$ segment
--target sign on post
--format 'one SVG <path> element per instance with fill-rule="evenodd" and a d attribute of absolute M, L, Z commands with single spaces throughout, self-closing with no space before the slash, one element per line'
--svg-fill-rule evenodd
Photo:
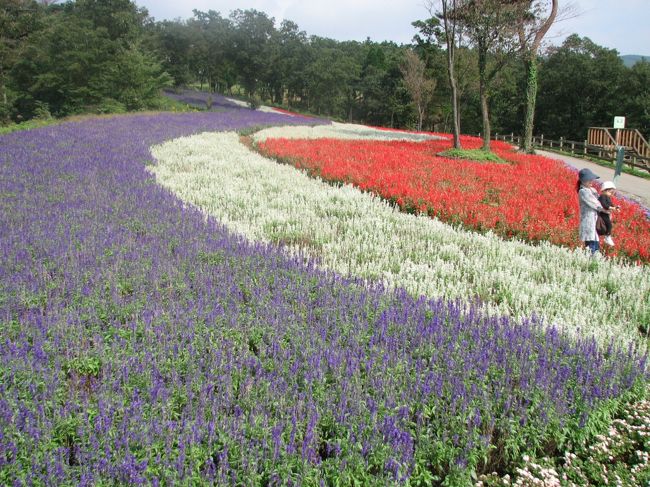
<path fill-rule="evenodd" d="M 625 127 L 625 117 L 623 116 L 615 116 L 614 119 L 614 123 L 613 128 L 616 129 L 616 141 L 617 147 L 620 143 L 620 129 L 624 129 Z"/>
<path fill-rule="evenodd" d="M 624 146 L 617 146 L 617 154 L 615 170 L 613 181 L 616 184 L 619 177 L 620 177 L 622 170 L 624 160 L 625 150 Z"/>
<path fill-rule="evenodd" d="M 618 129 L 625 129 L 625 116 L 615 116 L 613 128 L 617 129 L 616 133 L 616 144 L 617 142 L 616 150 L 617 154 L 615 171 L 614 178 L 614 182 L 616 182 L 620 176 L 624 159 L 624 152 L 625 148 L 620 145 L 619 131 Z"/>

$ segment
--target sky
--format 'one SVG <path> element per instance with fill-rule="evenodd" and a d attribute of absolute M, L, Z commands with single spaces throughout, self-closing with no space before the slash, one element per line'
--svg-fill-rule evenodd
<path fill-rule="evenodd" d="M 276 28 L 283 19 L 294 21 L 307 34 L 340 40 L 352 40 L 393 41 L 400 45 L 410 43 L 416 31 L 410 22 L 427 19 L 430 15 L 425 5 L 426 0 L 182 0 L 134 0 L 138 6 L 146 7 L 150 15 L 158 20 L 190 19 L 193 9 L 206 12 L 210 10 L 218 11 L 226 18 L 234 9 L 255 9 L 275 18 Z M 600 46 L 617 50 L 621 56 L 635 54 L 650 57 L 650 0 L 570 0 L 572 2 L 560 1 L 560 9 L 571 2 L 574 12 L 570 17 L 556 23 L 546 37 L 547 44 L 559 45 L 570 34 L 576 33 L 582 37 L 587 37 Z"/>

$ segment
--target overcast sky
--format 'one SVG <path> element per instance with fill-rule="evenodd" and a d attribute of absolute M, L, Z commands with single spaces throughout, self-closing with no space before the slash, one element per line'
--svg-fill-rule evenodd
<path fill-rule="evenodd" d="M 146 7 L 150 15 L 157 20 L 189 19 L 194 8 L 201 11 L 216 10 L 226 17 L 235 9 L 254 9 L 264 12 L 275 19 L 277 27 L 283 19 L 292 20 L 309 35 L 315 35 L 341 40 L 364 40 L 368 38 L 377 42 L 388 40 L 401 44 L 409 43 L 416 32 L 411 22 L 429 17 L 424 0 L 182 0 L 134 0 L 137 5 Z M 559 45 L 567 35 L 574 33 L 587 37 L 600 46 L 618 50 L 619 54 L 637 54 L 650 57 L 650 0 L 573 0 L 577 13 L 574 17 L 557 23 L 547 37 L 550 43 Z M 560 2 L 561 6 L 569 2 Z"/>

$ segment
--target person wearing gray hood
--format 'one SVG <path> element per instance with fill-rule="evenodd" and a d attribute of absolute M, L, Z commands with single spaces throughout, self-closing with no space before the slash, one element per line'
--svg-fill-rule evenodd
<path fill-rule="evenodd" d="M 609 213 L 609 211 L 604 209 L 598 199 L 598 193 L 593 186 L 594 181 L 600 177 L 587 168 L 582 168 L 578 174 L 577 188 L 579 200 L 580 212 L 579 238 L 591 252 L 592 255 L 600 250 L 600 241 L 596 229 L 596 223 L 599 212 L 604 213 Z"/>

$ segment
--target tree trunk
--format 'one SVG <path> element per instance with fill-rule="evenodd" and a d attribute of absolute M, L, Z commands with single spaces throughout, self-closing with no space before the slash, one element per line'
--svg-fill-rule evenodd
<path fill-rule="evenodd" d="M 353 121 L 353 110 L 352 103 L 353 102 L 349 101 L 348 114 L 348 123 L 352 123 Z"/>
<path fill-rule="evenodd" d="M 487 151 L 491 151 L 491 129 L 489 115 L 488 98 L 486 93 L 484 89 L 481 90 L 480 99 L 482 116 L 483 136 L 483 142 L 482 149 Z"/>
<path fill-rule="evenodd" d="M 533 153 L 533 136 L 534 118 L 538 85 L 537 56 L 538 50 L 544 37 L 556 19 L 558 8 L 558 0 L 551 0 L 551 11 L 549 15 L 536 32 L 531 44 L 527 47 L 525 40 L 526 38 L 523 23 L 520 28 L 520 36 L 524 50 L 524 54 L 523 58 L 527 76 L 526 87 L 526 111 L 524 117 L 524 132 L 522 144 L 524 152 L 529 153 Z"/>
<path fill-rule="evenodd" d="M 489 115 L 489 109 L 486 74 L 487 68 L 487 49 L 484 43 L 479 38 L 478 47 L 479 84 L 480 99 L 483 133 L 483 142 L 482 149 L 488 151 L 490 150 L 490 141 L 491 133 Z"/>
<path fill-rule="evenodd" d="M 526 95 L 526 108 L 524 124 L 524 128 L 523 151 L 527 153 L 532 153 L 534 152 L 532 144 L 535 108 L 536 104 L 537 88 L 537 66 L 536 53 L 531 52 L 526 58 L 524 62 L 526 67 L 527 78 Z"/>
<path fill-rule="evenodd" d="M 453 140 L 453 147 L 456 149 L 461 149 L 460 134 L 460 116 L 458 98 L 458 89 L 455 71 L 455 53 L 457 29 L 456 19 L 449 19 L 449 6 L 454 12 L 456 8 L 456 0 L 452 1 L 450 6 L 446 0 L 441 1 L 445 35 L 446 39 L 447 55 L 448 75 L 451 94 L 452 116 Z"/>
<path fill-rule="evenodd" d="M 2 93 L 2 100 L 3 108 L 0 112 L 0 124 L 5 123 L 10 121 L 10 112 L 8 102 L 7 90 L 6 85 L 4 71 L 3 67 L 0 64 L 0 90 Z"/>
<path fill-rule="evenodd" d="M 0 91 L 2 91 L 2 101 L 4 108 L 4 112 L 7 113 L 8 111 L 8 102 L 6 88 L 4 82 L 0 82 Z"/>
<path fill-rule="evenodd" d="M 451 92 L 452 116 L 453 142 L 454 148 L 459 149 L 461 148 L 460 135 L 460 118 L 458 100 L 458 90 L 455 76 L 454 61 L 454 55 L 449 53 L 450 49 L 448 44 L 448 67 L 449 81 Z"/>

